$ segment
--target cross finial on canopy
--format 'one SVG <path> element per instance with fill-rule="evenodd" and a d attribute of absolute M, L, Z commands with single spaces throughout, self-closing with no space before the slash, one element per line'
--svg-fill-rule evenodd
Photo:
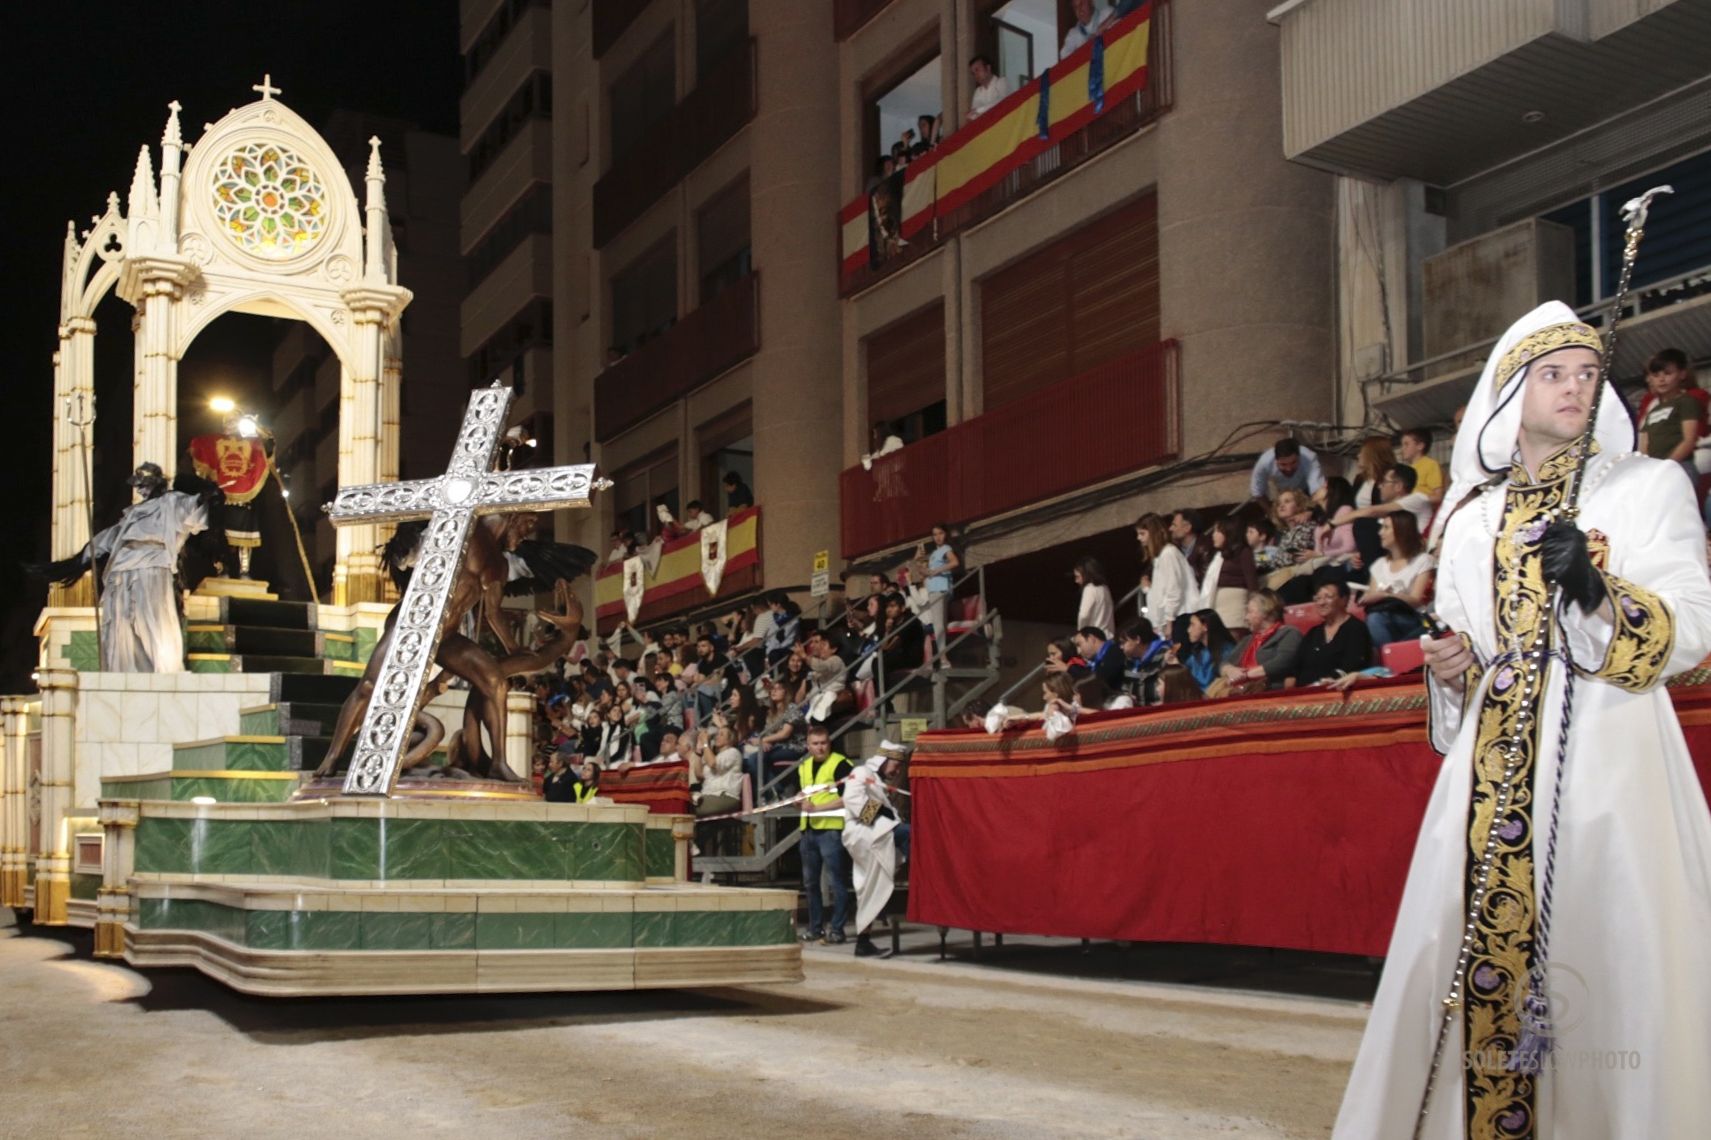
<path fill-rule="evenodd" d="M 269 101 L 276 95 L 282 93 L 282 89 L 275 87 L 271 84 L 271 73 L 265 73 L 262 85 L 252 85 L 252 89 L 262 95 L 263 101 Z"/>

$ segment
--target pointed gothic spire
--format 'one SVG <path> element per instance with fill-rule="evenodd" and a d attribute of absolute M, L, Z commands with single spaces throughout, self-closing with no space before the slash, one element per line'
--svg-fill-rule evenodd
<path fill-rule="evenodd" d="M 162 142 L 164 146 L 173 147 L 182 145 L 182 137 L 179 113 L 181 109 L 180 103 L 175 100 L 168 104 L 169 114 Z"/>
<path fill-rule="evenodd" d="M 380 155 L 381 139 L 376 135 L 369 138 L 370 152 L 366 172 L 366 192 L 365 211 L 366 219 L 365 278 L 371 282 L 389 281 L 387 250 L 390 243 L 390 229 L 384 192 L 385 175 Z"/>
<path fill-rule="evenodd" d="M 148 147 L 144 146 L 139 149 L 139 154 L 129 195 L 128 206 L 130 215 L 134 218 L 147 216 L 153 213 L 156 202 L 156 196 L 152 163 Z"/>

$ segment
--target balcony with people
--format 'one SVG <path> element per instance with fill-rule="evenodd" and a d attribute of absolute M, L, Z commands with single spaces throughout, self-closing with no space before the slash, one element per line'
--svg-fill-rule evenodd
<path fill-rule="evenodd" d="M 1169 6 L 1166 0 L 1089 6 L 1090 33 L 1073 19 L 1060 46 L 1046 33 L 1027 35 L 1022 25 L 1001 19 L 1011 4 L 999 9 L 987 25 L 993 47 L 976 55 L 969 66 L 976 90 L 963 127 L 945 132 L 952 118 L 926 96 L 905 97 L 927 77 L 936 93 L 937 56 L 870 99 L 868 140 L 872 170 L 865 191 L 840 209 L 840 293 L 846 297 L 872 285 L 933 250 L 950 235 L 989 218 L 1140 130 L 1171 105 Z"/>

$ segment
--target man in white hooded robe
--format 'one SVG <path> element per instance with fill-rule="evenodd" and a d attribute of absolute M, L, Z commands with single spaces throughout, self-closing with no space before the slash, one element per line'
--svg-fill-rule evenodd
<path fill-rule="evenodd" d="M 1686 478 L 1676 465 L 1637 456 L 1633 425 L 1615 391 L 1605 388 L 1574 523 L 1557 521 L 1599 377 L 1597 334 L 1562 304 L 1550 303 L 1521 318 L 1498 343 L 1474 392 L 1457 443 L 1441 522 L 1436 612 L 1457 637 L 1427 642 L 1431 742 L 1445 757 L 1419 835 L 1381 983 L 1333 1135 L 1341 1140 L 1384 1140 L 1414 1136 L 1441 1022 L 1450 1009 L 1447 1042 L 1419 1136 L 1586 1138 L 1711 1136 L 1711 976 L 1703 958 L 1711 944 L 1711 818 L 1664 681 L 1700 662 L 1711 648 L 1711 594 L 1705 540 Z M 1565 595 L 1543 665 L 1519 653 L 1547 612 L 1553 580 Z M 1542 1027 L 1555 1043 L 1530 1072 L 1521 1032 Z M 1508 809 L 1491 826 L 1511 747 L 1518 749 Z M 1456 1004 L 1447 1002 L 1471 911 L 1473 937 Z M 1554 795 L 1560 795 L 1554 875 L 1542 899 Z M 1523 1025 L 1523 1003 L 1532 992 L 1546 1000 L 1549 1020 L 1541 1027 Z M 1549 961 L 1536 954 L 1542 903 L 1548 898 Z M 1562 731 L 1566 671 L 1574 672 L 1572 713 Z M 1489 843 L 1491 876 L 1480 890 L 1476 873 Z M 1535 715 L 1522 694 L 1541 682 L 1544 694 Z"/>

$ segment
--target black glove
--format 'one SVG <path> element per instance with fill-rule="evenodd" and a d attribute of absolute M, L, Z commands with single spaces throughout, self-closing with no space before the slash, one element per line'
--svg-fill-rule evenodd
<path fill-rule="evenodd" d="M 1565 599 L 1578 605 L 1584 613 L 1590 614 L 1600 607 L 1607 595 L 1603 578 L 1591 561 L 1586 536 L 1578 527 L 1569 522 L 1559 521 L 1547 527 L 1541 539 L 1541 554 L 1543 574 L 1547 582 L 1561 585 Z"/>

